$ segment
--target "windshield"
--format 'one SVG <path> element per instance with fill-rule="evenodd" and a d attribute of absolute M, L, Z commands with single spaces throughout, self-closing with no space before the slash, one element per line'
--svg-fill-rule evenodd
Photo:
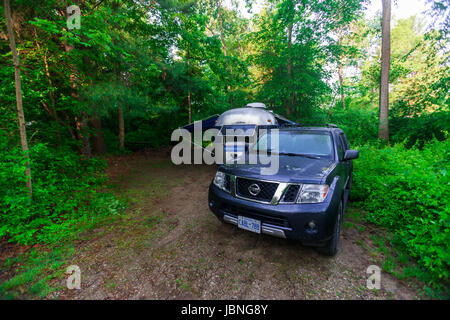
<path fill-rule="evenodd" d="M 266 135 L 261 136 L 257 143 L 252 148 L 253 151 L 261 150 L 259 151 L 291 155 L 293 156 L 298 155 L 306 155 L 323 157 L 332 158 L 332 142 L 331 137 L 328 133 L 320 132 L 283 131 L 279 131 L 279 150 L 275 150 L 275 145 L 271 148 L 272 135 L 271 131 L 265 134 Z"/>

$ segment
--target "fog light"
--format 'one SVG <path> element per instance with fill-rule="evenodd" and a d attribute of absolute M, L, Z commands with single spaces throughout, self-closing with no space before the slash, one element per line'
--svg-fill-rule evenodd
<path fill-rule="evenodd" d="M 310 221 L 307 225 L 305 225 L 306 232 L 309 234 L 316 234 L 318 233 L 318 229 L 316 223 L 314 221 Z"/>
<path fill-rule="evenodd" d="M 209 204 L 210 207 L 213 207 L 214 206 L 214 202 L 212 201 L 210 201 Z"/>

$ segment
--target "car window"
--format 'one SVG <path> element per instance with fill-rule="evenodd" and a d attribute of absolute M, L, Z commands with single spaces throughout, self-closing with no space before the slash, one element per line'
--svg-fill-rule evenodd
<path fill-rule="evenodd" d="M 342 143 L 342 145 L 344 149 L 344 151 L 349 149 L 349 145 L 347 140 L 344 134 L 340 134 L 339 136 Z"/>
<path fill-rule="evenodd" d="M 337 140 L 337 149 L 339 160 L 342 160 L 344 155 L 344 148 L 341 136 L 339 136 Z"/>
<path fill-rule="evenodd" d="M 279 131 L 278 151 L 275 146 L 272 140 L 272 132 L 265 133 L 252 148 L 255 152 L 258 149 L 263 151 L 267 151 L 283 153 L 290 153 L 321 156 L 332 157 L 332 142 L 331 137 L 328 133 L 292 131 Z"/>

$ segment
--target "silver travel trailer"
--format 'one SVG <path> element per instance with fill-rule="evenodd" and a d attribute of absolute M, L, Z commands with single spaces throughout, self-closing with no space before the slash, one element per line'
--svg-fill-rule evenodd
<path fill-rule="evenodd" d="M 219 134 L 223 135 L 225 161 L 228 163 L 243 156 L 247 148 L 256 141 L 257 132 L 260 127 L 270 127 L 277 126 L 278 122 L 274 114 L 266 109 L 266 106 L 262 103 L 251 103 L 244 107 L 229 110 L 220 115 L 216 121 L 216 127 L 220 129 Z"/>
<path fill-rule="evenodd" d="M 233 125 L 276 125 L 277 121 L 273 113 L 265 109 L 265 105 L 263 104 L 258 104 L 258 107 L 253 107 L 248 105 L 243 108 L 238 108 L 229 110 L 225 112 L 219 116 L 216 122 L 216 126 Z M 264 106 L 264 108 L 260 106 L 259 105 Z"/>
<path fill-rule="evenodd" d="M 216 122 L 216 126 L 228 125 L 251 124 L 259 126 L 263 126 L 272 125 L 277 126 L 289 124 L 297 124 L 279 115 L 268 109 L 264 103 L 254 102 L 256 103 L 250 103 L 245 106 L 246 107 L 233 109 L 226 111 L 218 117 Z"/>
<path fill-rule="evenodd" d="M 264 128 L 274 128 L 286 125 L 297 124 L 267 109 L 264 103 L 255 102 L 247 104 L 245 107 L 232 109 L 224 112 L 220 115 L 215 115 L 201 121 L 203 131 L 212 128 L 218 129 L 224 144 L 225 161 L 230 161 L 239 158 L 244 154 L 246 149 L 252 141 L 256 141 L 259 129 Z M 194 128 L 193 123 L 181 128 L 193 132 Z"/>

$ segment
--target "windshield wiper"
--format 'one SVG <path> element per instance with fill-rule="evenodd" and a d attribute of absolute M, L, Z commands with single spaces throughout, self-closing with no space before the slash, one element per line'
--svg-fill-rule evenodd
<path fill-rule="evenodd" d="M 273 153 L 280 155 L 293 156 L 298 156 L 313 159 L 322 159 L 322 157 L 305 154 L 301 154 L 288 152 L 284 152 L 278 153 L 273 151 L 269 149 L 270 150 L 259 150 L 259 152 L 264 152 L 268 154 L 269 155 Z M 249 151 L 253 153 L 258 153 L 258 151 L 254 150 Z"/>
<path fill-rule="evenodd" d="M 305 154 L 289 153 L 277 153 L 280 155 L 295 156 L 299 156 L 312 159 L 320 159 L 320 157 L 316 156 L 309 155 Z"/>

